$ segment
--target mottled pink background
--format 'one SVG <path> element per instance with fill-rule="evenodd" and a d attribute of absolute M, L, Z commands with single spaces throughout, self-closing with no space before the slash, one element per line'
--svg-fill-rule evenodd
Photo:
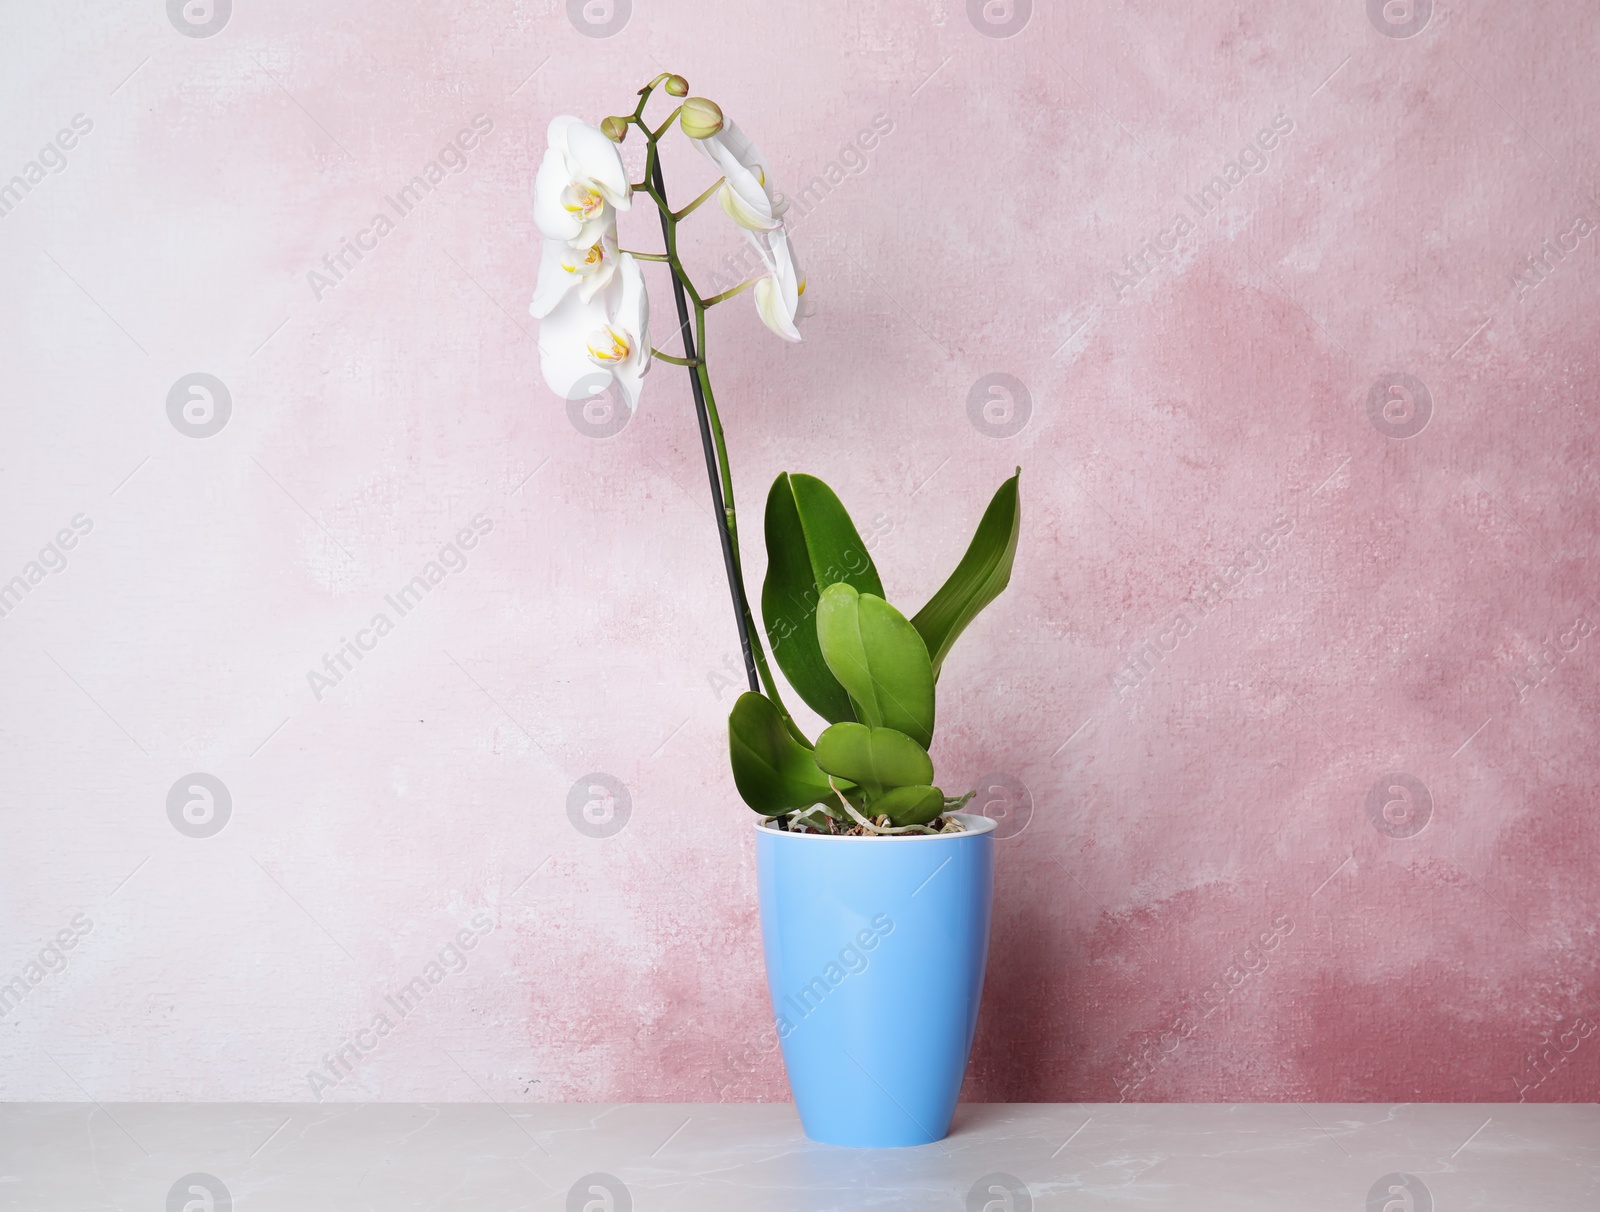
<path fill-rule="evenodd" d="M 967 1097 L 982 1100 L 1588 1100 L 1600 1096 L 1597 825 L 1597 544 L 1597 233 L 1532 274 L 1528 258 L 1599 211 L 1594 140 L 1600 19 L 1589 4 L 1440 3 L 1415 37 L 1384 37 L 1361 4 L 1040 4 L 1015 37 L 986 37 L 959 3 L 638 2 L 619 34 L 585 37 L 558 4 L 238 3 L 220 34 L 185 38 L 151 1 L 10 6 L 0 41 L 0 181 L 81 112 L 94 128 L 0 223 L 0 579 L 14 576 L 77 513 L 94 529 L 0 624 L 0 982 L 82 913 L 93 928 L 0 1024 L 0 1098 L 777 1100 L 788 1095 L 767 1022 L 749 830 L 722 753 L 736 652 L 685 376 L 658 365 L 636 418 L 608 440 L 583 435 L 540 382 L 529 300 L 538 256 L 529 193 L 550 116 L 616 112 L 662 67 L 683 71 L 765 147 L 781 190 L 837 180 L 794 227 L 817 312 L 793 348 L 768 335 L 744 298 L 713 314 L 711 353 L 738 477 L 752 592 L 764 562 L 754 518 L 779 469 L 823 475 L 862 521 L 893 598 L 914 610 L 954 563 L 989 492 L 1020 463 L 1025 518 L 1014 581 L 946 663 L 935 757 L 946 787 L 973 786 L 1022 833 L 1000 843 L 992 962 Z M 320 702 L 305 677 L 476 514 L 493 523 L 468 560 Z M 494 127 L 446 182 L 319 300 L 306 275 L 479 113 Z M 309 1078 L 480 912 L 493 928 L 411 1016 L 330 1090 Z M 184 837 L 167 819 L 168 788 L 198 770 L 229 788 L 233 816 L 215 837 Z M 197 370 L 226 383 L 233 412 L 219 434 L 197 440 L 168 422 L 168 389 Z M 614 837 L 585 837 L 567 817 L 568 790 L 595 771 L 627 785 L 632 817 Z M 1368 392 L 1388 372 L 1424 383 L 1433 411 L 1420 434 L 1390 437 L 1368 416 Z M 1391 838 L 1368 816 L 1368 790 L 1394 772 L 1420 780 L 1433 804 L 1421 833 Z M 997 438 L 968 418 L 973 385 L 995 373 L 1026 385 L 1026 424 Z M 1293 128 L 1209 215 L 1186 202 L 1277 117 Z M 713 209 L 693 243 L 708 280 L 738 239 Z M 679 199 L 709 180 L 699 159 L 674 152 L 668 179 Z M 1193 216 L 1171 251 L 1128 269 L 1180 213 Z M 1171 648 L 1137 678 L 1120 671 L 1147 642 Z M 1282 537 L 1233 573 L 1236 556 L 1275 523 Z M 1192 604 L 1213 577 L 1236 583 L 1211 611 Z M 892 129 L 869 150 L 844 152 L 875 119 Z M 624 240 L 654 248 L 647 216 L 632 215 Z"/>

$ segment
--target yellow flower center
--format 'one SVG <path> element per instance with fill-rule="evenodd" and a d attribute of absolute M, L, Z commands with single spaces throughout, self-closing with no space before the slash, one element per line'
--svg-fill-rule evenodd
<path fill-rule="evenodd" d="M 581 216 L 585 221 L 601 213 L 606 202 L 602 195 L 579 182 L 572 182 L 562 192 L 562 205 L 568 212 Z"/>
<path fill-rule="evenodd" d="M 588 351 L 591 358 L 599 364 L 618 363 L 626 360 L 631 350 L 630 344 L 626 335 L 608 325 L 590 335 L 588 342 Z"/>
<path fill-rule="evenodd" d="M 564 252 L 561 257 L 562 268 L 570 273 L 586 276 L 596 271 L 604 263 L 605 253 L 601 243 L 597 242 L 592 246 L 580 253 Z"/>

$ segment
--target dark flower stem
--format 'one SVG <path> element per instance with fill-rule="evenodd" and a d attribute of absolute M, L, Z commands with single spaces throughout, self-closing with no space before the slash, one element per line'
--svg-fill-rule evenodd
<path fill-rule="evenodd" d="M 722 489 L 720 471 L 700 375 L 702 364 L 690 367 L 689 373 L 727 578 L 736 616 L 736 623 L 750 690 L 759 692 L 761 688 L 750 632 L 750 611 L 733 537 L 727 522 L 728 510 Z M 695 362 L 698 357 L 683 284 L 676 266 L 672 265 L 672 285 L 686 361 Z M 651 183 L 657 195 L 664 200 L 666 193 L 658 154 L 651 156 Z M 663 206 L 660 215 L 664 239 L 671 255 L 675 242 L 674 223 Z"/>
<path fill-rule="evenodd" d="M 743 582 L 731 471 L 725 440 L 704 354 L 706 346 L 705 320 L 707 309 L 721 299 L 703 300 L 679 258 L 676 237 L 677 223 L 714 193 L 714 185 L 681 212 L 674 212 L 667 200 L 659 153 L 659 140 L 672 124 L 676 111 L 654 131 L 643 121 L 643 113 L 655 88 L 669 75 L 665 72 L 639 91 L 640 99 L 633 114 L 625 120 L 643 132 L 648 144 L 644 181 L 632 187 L 647 194 L 660 213 L 665 251 L 651 257 L 668 263 L 684 349 L 682 358 L 667 357 L 663 360 L 688 367 L 728 583 L 750 691 L 764 693 L 778 709 L 791 733 L 807 744 L 784 705 L 755 624 Z M 693 306 L 692 328 L 689 304 Z"/>

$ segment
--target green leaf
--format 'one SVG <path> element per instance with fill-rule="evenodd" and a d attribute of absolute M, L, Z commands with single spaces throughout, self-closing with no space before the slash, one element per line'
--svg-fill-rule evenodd
<path fill-rule="evenodd" d="M 933 776 L 933 765 L 925 749 L 909 736 L 892 728 L 867 726 L 859 723 L 846 722 L 833 725 L 820 735 L 815 752 L 816 765 L 828 773 L 860 785 L 875 798 L 888 788 L 928 784 Z"/>
<path fill-rule="evenodd" d="M 887 814 L 895 826 L 902 826 L 926 824 L 940 814 L 944 806 L 944 795 L 939 788 L 926 785 L 907 785 L 894 788 L 876 799 L 871 806 L 873 814 Z"/>
<path fill-rule="evenodd" d="M 743 800 L 757 812 L 770 817 L 833 798 L 834 793 L 812 750 L 798 742 L 777 707 L 762 694 L 747 691 L 736 701 L 729 718 L 730 758 L 736 786 Z"/>
<path fill-rule="evenodd" d="M 924 748 L 931 744 L 935 719 L 934 679 L 926 645 L 915 627 L 880 596 L 859 592 L 846 582 L 825 588 L 817 613 L 817 636 L 826 666 L 849 694 L 857 719 L 871 726 L 894 728 L 908 735 Z"/>
<path fill-rule="evenodd" d="M 927 644 L 935 680 L 953 643 L 978 613 L 1008 586 L 1021 527 L 1018 488 L 1020 467 L 1017 474 L 1000 486 L 986 509 L 968 549 L 951 576 L 911 621 Z"/>
<path fill-rule="evenodd" d="M 839 498 L 823 482 L 809 475 L 782 473 L 775 479 L 767 500 L 765 522 L 768 567 L 762 593 L 762 614 L 775 661 L 801 698 L 830 723 L 855 719 L 846 693 L 823 660 L 816 636 L 815 613 L 823 590 L 837 582 L 846 582 L 860 591 L 883 596 L 882 584 L 866 547 Z"/>

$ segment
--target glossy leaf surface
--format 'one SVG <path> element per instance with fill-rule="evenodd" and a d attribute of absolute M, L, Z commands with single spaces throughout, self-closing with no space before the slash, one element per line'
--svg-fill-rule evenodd
<path fill-rule="evenodd" d="M 763 695 L 746 691 L 737 701 L 729 717 L 730 758 L 737 790 L 748 805 L 760 814 L 772 816 L 834 798 L 833 791 L 812 750 L 797 742 L 777 707 Z"/>
<path fill-rule="evenodd" d="M 982 517 L 968 549 L 949 578 L 912 620 L 927 646 L 935 680 L 953 643 L 983 608 L 1003 591 L 1009 583 L 1020 531 L 1019 472 L 998 489 Z"/>
<path fill-rule="evenodd" d="M 863 592 L 883 596 L 881 581 L 865 545 L 841 502 L 827 485 L 813 476 L 786 473 L 778 475 L 769 492 L 764 520 L 768 565 L 761 601 L 764 624 L 776 662 L 798 695 L 830 723 L 855 719 L 848 696 L 823 659 L 816 635 L 816 613 L 821 595 L 833 583 L 844 582 Z"/>
<path fill-rule="evenodd" d="M 902 826 L 926 824 L 940 814 L 944 806 L 944 795 L 939 788 L 926 785 L 906 785 L 889 790 L 873 802 L 871 809 L 874 813 L 888 815 L 895 826 Z"/>
<path fill-rule="evenodd" d="M 817 614 L 817 633 L 822 656 L 832 674 L 848 693 L 858 721 L 873 727 L 889 727 L 904 733 L 925 748 L 931 744 L 935 720 L 934 678 L 927 648 L 919 632 L 898 610 L 878 596 L 858 592 L 850 584 L 838 583 L 824 589 Z"/>
<path fill-rule="evenodd" d="M 891 788 L 929 784 L 933 776 L 933 765 L 925 749 L 910 737 L 894 729 L 847 722 L 831 726 L 819 737 L 815 754 L 816 765 L 828 773 L 858 784 L 875 798 Z"/>

